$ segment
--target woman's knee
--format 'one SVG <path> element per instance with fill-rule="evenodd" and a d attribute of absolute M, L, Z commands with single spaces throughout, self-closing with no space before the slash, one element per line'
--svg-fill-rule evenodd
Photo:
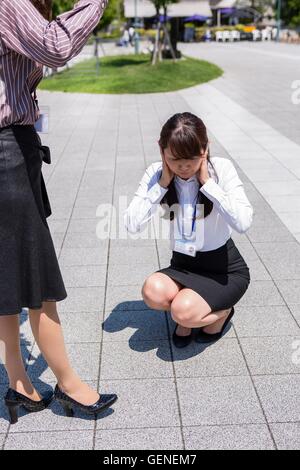
<path fill-rule="evenodd" d="M 164 307 L 169 306 L 178 291 L 177 289 L 167 285 L 164 279 L 158 274 L 153 274 L 146 279 L 142 288 L 142 295 L 145 302 L 148 305 L 152 308 L 155 308 L 155 306 L 162 306 Z"/>
<path fill-rule="evenodd" d="M 208 315 L 211 311 L 210 307 L 202 297 L 188 289 L 183 289 L 176 295 L 171 304 L 171 315 L 174 321 L 181 324 L 192 321 L 196 317 L 198 321 Z"/>

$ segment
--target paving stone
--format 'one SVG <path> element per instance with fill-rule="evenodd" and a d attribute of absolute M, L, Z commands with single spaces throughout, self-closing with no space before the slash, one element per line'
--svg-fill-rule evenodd
<path fill-rule="evenodd" d="M 168 334 L 166 318 L 164 312 L 156 311 L 148 309 L 146 310 L 124 310 L 115 308 L 111 311 L 106 311 L 105 318 L 103 325 L 103 342 L 125 341 L 129 341 L 129 344 L 136 342 L 154 340 L 165 340 L 168 338 Z"/>
<path fill-rule="evenodd" d="M 65 430 L 66 431 L 42 432 L 37 431 L 28 433 L 29 432 L 22 432 L 15 434 L 9 434 L 8 438 L 5 444 L 5 450 L 93 450 L 93 430 L 84 431 L 84 430 L 77 431 Z"/>
<path fill-rule="evenodd" d="M 153 260 L 152 264 L 142 265 L 136 265 L 125 264 L 115 265 L 109 266 L 108 273 L 108 286 L 117 286 L 128 285 L 126 286 L 141 284 L 141 289 L 147 277 L 151 275 L 159 269 L 157 263 Z"/>
<path fill-rule="evenodd" d="M 83 265 L 81 266 L 61 266 L 62 276 L 63 274 L 64 283 L 66 288 L 73 287 L 104 287 L 106 280 L 106 266 L 96 265 Z"/>
<path fill-rule="evenodd" d="M 272 278 L 276 280 L 280 279 L 300 279 L 300 245 L 296 242 L 286 242 L 284 245 L 284 256 L 283 256 L 281 243 L 273 243 L 269 242 L 267 243 L 254 243 L 254 246 L 266 267 L 272 276 Z"/>
<path fill-rule="evenodd" d="M 240 340 L 242 348 L 246 358 L 247 363 L 250 369 L 251 374 L 255 375 L 288 374 L 300 374 L 300 362 L 293 361 L 294 349 L 295 345 L 298 344 L 300 348 L 300 334 L 298 337 L 294 336 L 269 338 L 265 337 L 263 338 L 241 338 Z"/>
<path fill-rule="evenodd" d="M 89 381 L 96 381 L 98 377 L 100 356 L 100 343 L 76 343 L 74 344 L 67 344 L 67 351 L 72 365 L 82 380 Z M 29 361 L 28 373 L 32 381 L 36 382 L 39 380 L 47 382 L 51 382 L 55 380 L 55 377 L 53 373 L 48 367 L 41 354 L 37 346 L 35 346 L 32 353 L 33 357 Z"/>
<path fill-rule="evenodd" d="M 300 418 L 300 406 L 299 395 L 300 375 L 285 375 L 283 376 L 258 376 L 254 377 L 254 382 L 267 417 L 268 421 L 273 423 L 278 422 L 299 422 Z"/>
<path fill-rule="evenodd" d="M 239 337 L 269 337 L 288 336 L 299 335 L 299 328 L 289 309 L 285 306 L 280 306 L 242 307 L 240 305 L 234 317 L 234 325 Z"/>
<path fill-rule="evenodd" d="M 0 434 L 0 449 L 2 449 L 2 447 L 3 447 L 6 436 L 6 434 Z"/>
<path fill-rule="evenodd" d="M 275 423 L 270 425 L 271 430 L 273 434 L 278 450 L 300 450 L 300 423 Z"/>
<path fill-rule="evenodd" d="M 5 404 L 3 399 L 7 391 L 8 387 L 8 385 L 0 384 L 0 398 L 1 396 L 0 403 L 0 435 L 5 437 L 5 435 L 8 429 L 9 425 L 8 415 L 7 412 Z M 0 371 L 1 369 L 2 365 L 1 367 L 0 365 Z"/>
<path fill-rule="evenodd" d="M 60 257 L 60 262 L 62 266 L 74 266 L 74 267 L 86 265 L 107 265 L 107 259 L 108 251 L 100 248 L 80 248 L 63 248 Z"/>
<path fill-rule="evenodd" d="M 96 343 L 101 341 L 103 331 L 102 329 L 103 317 L 102 312 L 96 312 L 93 311 L 89 312 L 65 312 L 60 314 L 60 319 L 62 326 L 64 337 L 66 343 L 74 344 L 79 343 Z"/>
<path fill-rule="evenodd" d="M 265 425 L 255 425 L 210 426 L 202 426 L 186 427 L 183 429 L 186 447 L 187 450 L 274 450 L 275 447 L 267 426 Z"/>
<path fill-rule="evenodd" d="M 58 304 L 58 308 L 60 312 L 67 312 L 74 311 L 72 312 L 95 311 L 102 312 L 104 301 L 104 287 L 83 287 L 81 288 L 69 287 L 66 289 L 68 295 L 66 299 Z"/>
<path fill-rule="evenodd" d="M 159 450 L 179 450 L 183 449 L 183 446 L 181 432 L 179 427 L 164 427 L 160 428 L 125 429 L 117 430 L 113 429 L 105 430 L 98 430 L 96 434 L 95 449 L 98 450 L 148 450 L 150 451 L 154 449 Z"/>
<path fill-rule="evenodd" d="M 108 285 L 107 289 L 106 298 L 106 310 L 150 310 L 150 308 L 144 303 L 141 292 L 142 288 L 142 284 L 138 284 L 134 285 L 120 285 Z"/>
<path fill-rule="evenodd" d="M 284 301 L 277 288 L 273 281 L 251 281 L 249 286 L 246 292 L 243 296 L 238 303 L 238 307 L 259 306 L 277 306 L 284 305 Z"/>
<path fill-rule="evenodd" d="M 180 401 L 182 421 L 184 426 L 222 425 L 233 424 L 260 424 L 265 423 L 264 417 L 250 378 L 246 376 L 228 377 L 182 378 L 177 380 L 178 384 L 178 390 Z"/>
<path fill-rule="evenodd" d="M 157 259 L 157 254 L 155 246 L 137 246 L 135 247 L 126 247 L 126 249 L 123 247 L 113 247 L 110 249 L 109 258 L 110 265 L 115 265 L 126 264 L 131 265 L 133 259 L 135 265 L 147 264 L 151 265 L 154 260 Z"/>
<path fill-rule="evenodd" d="M 154 428 L 161 427 L 162 422 L 166 428 L 180 425 L 179 415 L 176 396 L 175 384 L 173 379 L 140 379 L 138 380 L 125 380 L 100 382 L 100 388 L 103 393 L 117 393 L 119 398 L 114 407 L 115 412 L 108 415 L 97 421 L 97 429 L 120 429 L 131 428 L 135 429 Z"/>
<path fill-rule="evenodd" d="M 300 280 L 296 279 L 292 279 L 288 280 L 284 280 L 276 281 L 279 290 L 289 306 L 294 306 L 294 304 L 300 304 Z"/>
<path fill-rule="evenodd" d="M 245 362 L 242 355 L 238 342 L 235 338 L 227 338 L 214 344 L 208 345 L 193 343 L 183 350 L 173 348 L 173 354 L 176 376 L 178 378 L 216 377 L 225 376 L 244 375 L 248 374 Z"/>
<path fill-rule="evenodd" d="M 300 304 L 296 304 L 296 305 L 291 304 L 290 303 L 289 308 L 293 316 L 297 322 L 300 327 Z"/>

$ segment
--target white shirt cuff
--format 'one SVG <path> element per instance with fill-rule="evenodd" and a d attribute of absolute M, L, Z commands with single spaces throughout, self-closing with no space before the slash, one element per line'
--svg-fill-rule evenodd
<path fill-rule="evenodd" d="M 215 182 L 213 178 L 209 178 L 205 184 L 200 188 L 200 191 L 209 197 L 210 196 L 216 200 L 220 203 L 223 201 L 224 197 L 224 192 L 220 186 Z"/>
<path fill-rule="evenodd" d="M 156 183 L 155 183 L 147 193 L 147 196 L 151 202 L 152 203 L 159 203 L 163 198 L 166 193 L 167 193 L 168 189 L 169 188 L 163 188 L 158 182 Z"/>

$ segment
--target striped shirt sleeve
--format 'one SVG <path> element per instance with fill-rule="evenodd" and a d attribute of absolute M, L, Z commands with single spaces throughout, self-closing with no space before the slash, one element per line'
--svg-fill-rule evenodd
<path fill-rule="evenodd" d="M 55 20 L 48 22 L 35 8 L 29 0 L 0 0 L 0 34 L 4 43 L 8 48 L 37 62 L 43 65 L 55 68 L 65 65 L 70 59 L 78 54 L 85 44 L 88 38 L 99 22 L 109 1 L 107 0 L 80 0 L 74 6 L 73 10 L 64 13 L 58 16 Z"/>

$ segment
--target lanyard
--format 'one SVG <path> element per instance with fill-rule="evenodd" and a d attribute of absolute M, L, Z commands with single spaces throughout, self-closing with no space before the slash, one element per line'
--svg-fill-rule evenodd
<path fill-rule="evenodd" d="M 194 210 L 193 218 L 192 223 L 192 232 L 194 232 L 194 230 L 196 222 L 196 209 L 197 205 L 196 203 Z"/>
<path fill-rule="evenodd" d="M 197 219 L 196 215 L 198 199 L 198 195 L 197 194 L 196 203 L 194 207 L 194 209 L 192 221 L 192 227 L 191 234 L 195 231 L 196 219 Z"/>

